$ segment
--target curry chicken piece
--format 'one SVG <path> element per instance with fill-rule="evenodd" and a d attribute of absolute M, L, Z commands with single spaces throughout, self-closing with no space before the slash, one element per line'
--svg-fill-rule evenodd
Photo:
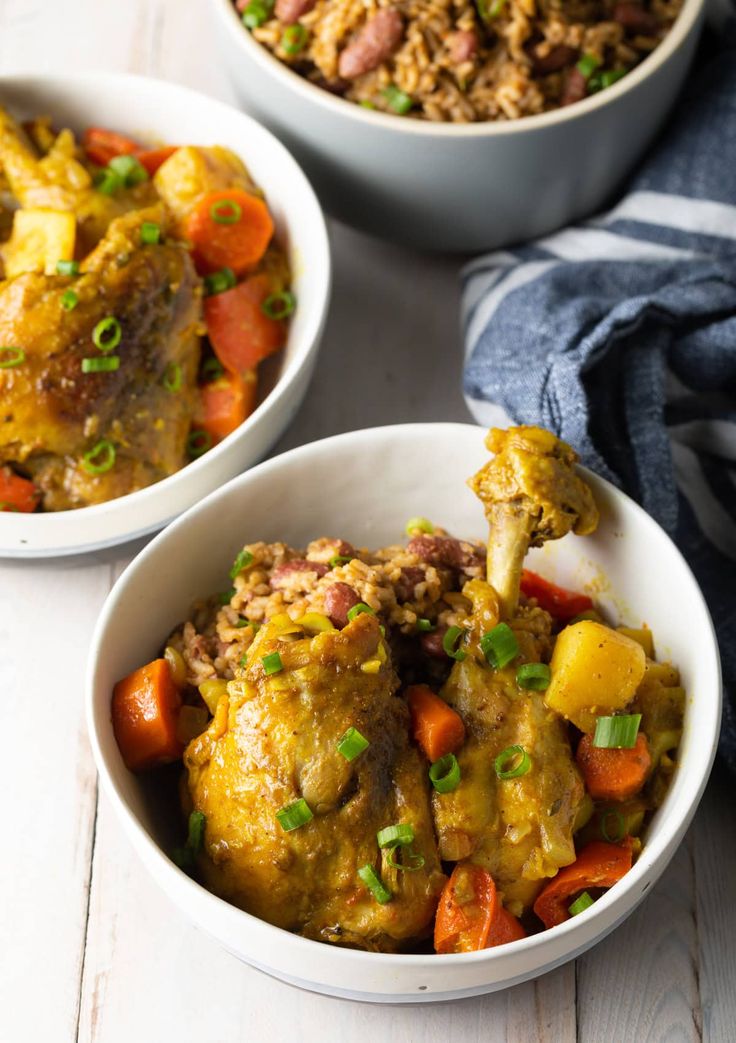
<path fill-rule="evenodd" d="M 433 796 L 433 810 L 442 859 L 468 859 L 490 871 L 509 911 L 518 916 L 531 906 L 545 879 L 576 859 L 572 833 L 585 790 L 573 757 L 564 722 L 544 704 L 543 693 L 519 688 L 515 675 L 520 662 L 548 661 L 552 645 L 549 616 L 537 609 L 517 610 L 520 574 L 528 547 L 572 532 L 589 533 L 596 528 L 598 514 L 591 492 L 574 470 L 576 455 L 570 447 L 547 432 L 531 427 L 516 427 L 507 431 L 491 430 L 486 443 L 496 455 L 469 483 L 483 501 L 490 526 L 487 582 L 473 579 L 463 588 L 473 607 L 466 659 L 455 664 L 441 695 L 462 717 L 468 738 L 457 754 L 462 780 L 452 793 Z M 521 653 L 512 665 L 494 671 L 485 665 L 480 638 L 503 620 L 513 628 Z M 530 758 L 531 770 L 517 778 L 498 779 L 493 762 L 508 746 L 522 746 Z"/>
<path fill-rule="evenodd" d="M 429 933 L 444 880 L 433 832 L 426 769 L 408 738 L 408 711 L 403 701 L 394 695 L 399 684 L 376 618 L 362 613 L 341 631 L 322 632 L 313 637 L 287 632 L 299 629 L 277 617 L 262 628 L 251 648 L 243 678 L 230 683 L 208 729 L 190 744 L 185 753 L 189 806 L 206 814 L 205 852 L 200 856 L 200 869 L 209 888 L 236 905 L 276 925 L 321 940 L 370 950 L 393 951 Z M 413 850 L 425 860 L 415 871 L 400 871 L 388 864 L 391 852 L 378 850 L 376 831 L 398 823 L 411 823 L 415 837 Z M 275 813 L 302 797 L 315 815 L 307 824 L 286 833 Z M 358 870 L 366 864 L 373 866 L 394 897 L 381 905 L 360 881 Z M 371 744 L 352 762 L 343 758 L 337 743 L 349 727 L 355 727 Z M 278 651 L 284 669 L 270 676 L 265 673 L 262 658 Z"/>
<path fill-rule="evenodd" d="M 18 461 L 43 493 L 46 509 L 57 510 L 97 503 L 146 486 L 180 469 L 186 462 L 186 442 L 195 401 L 201 315 L 201 286 L 185 246 L 175 241 L 143 246 L 140 232 L 143 221 L 156 221 L 166 233 L 167 219 L 164 208 L 157 206 L 130 213 L 112 222 L 104 238 L 82 264 L 80 277 L 69 279 L 30 272 L 0 284 L 0 344 L 21 345 L 26 357 L 23 366 L 0 370 L 0 460 Z M 92 339 L 96 324 L 111 315 L 119 322 L 122 336 L 113 353 L 121 359 L 118 371 L 83 374 L 82 359 L 101 356 Z M 102 438 L 116 445 L 116 464 L 104 474 L 90 474 L 82 459 Z M 182 388 L 176 395 L 167 391 L 163 380 L 170 366 L 180 366 Z M 61 298 L 72 285 L 79 302 L 73 310 L 64 310 Z"/>

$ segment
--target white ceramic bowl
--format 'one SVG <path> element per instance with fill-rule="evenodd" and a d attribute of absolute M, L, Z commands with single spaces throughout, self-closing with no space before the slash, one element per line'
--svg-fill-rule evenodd
<path fill-rule="evenodd" d="M 235 109 L 183 87 L 141 77 L 94 73 L 79 75 L 0 75 L 0 102 L 21 119 L 40 114 L 51 115 L 56 125 L 67 125 L 78 131 L 90 125 L 109 127 L 145 141 L 228 146 L 241 157 L 264 192 L 275 221 L 277 237 L 289 254 L 298 306 L 291 323 L 285 351 L 267 365 L 267 382 L 275 385 L 251 416 L 218 446 L 177 473 L 152 486 L 107 503 L 72 511 L 29 515 L 0 512 L 0 556 L 37 557 L 79 553 L 123 542 L 157 529 L 254 462 L 261 458 L 289 424 L 308 387 L 327 310 L 330 290 L 330 256 L 326 228 L 320 206 L 304 174 L 286 149 L 265 129 Z"/>
<path fill-rule="evenodd" d="M 409 516 L 426 515 L 458 535 L 485 536 L 482 507 L 463 481 L 487 458 L 481 427 L 452 424 L 417 424 L 359 431 L 316 442 L 268 461 L 237 478 L 174 523 L 139 555 L 115 586 L 103 610 L 92 643 L 87 692 L 88 728 L 102 784 L 139 856 L 160 886 L 188 917 L 238 957 L 289 982 L 327 994 L 379 1002 L 437 1001 L 489 992 L 542 973 L 571 958 L 598 941 L 630 913 L 664 869 L 681 840 L 701 796 L 712 764 L 720 719 L 720 669 L 713 627 L 699 588 L 678 550 L 645 511 L 611 485 L 587 473 L 602 512 L 598 533 L 584 539 L 569 537 L 532 554 L 548 577 L 577 587 L 594 578 L 598 589 L 604 576 L 602 602 L 630 623 L 651 625 L 660 657 L 670 656 L 679 665 L 689 698 L 680 764 L 664 804 L 652 821 L 641 857 L 625 878 L 584 913 L 554 929 L 502 947 L 473 954 L 444 956 L 374 954 L 342 949 L 298 937 L 248 915 L 208 892 L 180 871 L 166 855 L 181 828 L 178 808 L 171 804 L 168 832 L 155 793 L 155 777 L 144 780 L 126 771 L 111 730 L 110 705 L 113 683 L 152 657 L 195 599 L 221 588 L 231 562 L 245 541 L 283 539 L 299 547 L 318 535 L 341 536 L 358 545 L 378 547 L 400 539 Z"/>
<path fill-rule="evenodd" d="M 631 73 L 613 86 L 575 105 L 516 121 L 467 124 L 439 124 L 370 111 L 319 88 L 292 71 L 257 42 L 243 26 L 231 0 L 210 0 L 226 65 L 242 105 L 275 131 L 302 163 L 326 208 L 339 219 L 376 234 L 431 249 L 461 251 L 491 248 L 545 234 L 602 206 L 648 145 L 680 91 L 699 36 L 705 0 L 685 0 L 680 17 L 662 44 Z"/>

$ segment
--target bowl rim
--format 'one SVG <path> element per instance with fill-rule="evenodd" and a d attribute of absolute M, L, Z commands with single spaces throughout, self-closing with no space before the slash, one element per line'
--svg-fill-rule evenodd
<path fill-rule="evenodd" d="M 387 425 L 334 435 L 279 454 L 237 476 L 184 513 L 153 540 L 136 557 L 113 586 L 98 618 L 91 642 L 85 682 L 85 705 L 87 730 L 101 783 L 135 848 L 146 863 L 151 859 L 164 878 L 174 872 L 180 892 L 186 896 L 186 903 L 180 902 L 186 917 L 208 930 L 201 918 L 202 910 L 213 909 L 213 919 L 221 914 L 263 936 L 294 947 L 306 957 L 334 948 L 272 925 L 218 897 L 178 868 L 142 825 L 118 788 L 107 764 L 97 726 L 98 704 L 96 672 L 99 647 L 130 578 L 154 560 L 160 545 L 189 524 L 193 515 L 215 503 L 243 493 L 247 486 L 290 462 L 308 468 L 310 460 L 341 443 L 359 451 L 380 434 L 398 448 L 403 434 L 432 435 L 445 438 L 484 432 L 479 425 L 444 422 Z M 656 865 L 656 879 L 666 866 L 682 833 L 693 817 L 706 786 L 715 756 L 721 718 L 722 688 L 720 660 L 714 625 L 700 587 L 683 555 L 665 531 L 633 499 L 605 479 L 582 467 L 581 471 L 596 489 L 633 511 L 637 526 L 647 529 L 673 551 L 707 627 L 710 646 L 703 651 L 714 687 L 709 703 L 698 706 L 701 714 L 709 710 L 707 741 L 702 743 L 688 768 L 686 798 L 681 797 L 684 811 L 679 817 L 662 820 L 652 843 L 645 844 L 637 861 L 616 887 L 608 890 L 591 908 L 559 925 L 496 948 L 458 954 L 377 953 L 336 947 L 341 960 L 359 968 L 367 958 L 389 970 L 393 968 L 425 970 L 487 962 L 491 966 L 508 954 L 533 953 L 552 939 L 568 938 L 566 959 L 576 954 L 584 927 L 594 919 L 603 919 L 612 906 L 623 905 Z M 589 944 L 594 944 L 631 912 L 643 895 L 637 896 L 619 916 L 608 917 L 609 927 L 602 925 Z M 545 972 L 547 966 L 533 969 L 532 977 Z"/>
<path fill-rule="evenodd" d="M 39 91 L 52 97 L 55 83 L 63 83 L 65 89 L 90 92 L 103 85 L 106 91 L 146 90 L 168 96 L 172 107 L 196 98 L 217 113 L 243 123 L 243 139 L 246 145 L 254 129 L 267 140 L 277 154 L 292 184 L 299 184 L 310 209 L 309 221 L 313 228 L 309 246 L 316 257 L 315 272 L 318 284 L 314 293 L 309 324 L 301 332 L 293 354 L 272 389 L 243 423 L 207 453 L 150 486 L 98 504 L 61 511 L 23 515 L 23 524 L 49 533 L 48 543 L 57 538 L 52 533 L 67 526 L 70 519 L 80 518 L 88 523 L 101 522 L 120 511 L 132 511 L 159 496 L 164 502 L 171 488 L 185 478 L 195 479 L 238 442 L 247 438 L 252 428 L 289 393 L 313 353 L 317 351 L 329 308 L 332 280 L 332 263 L 328 230 L 323 209 L 309 180 L 297 160 L 275 134 L 252 116 L 234 106 L 188 86 L 154 77 L 120 72 L 82 72 L 74 73 L 23 71 L 0 72 L 0 97 L 5 89 Z M 122 535 L 76 544 L 67 540 L 59 547 L 31 548 L 26 552 L 14 545 L 4 546 L 2 511 L 0 515 L 0 557 L 60 556 L 91 552 L 104 547 L 128 542 L 169 523 L 173 515 L 161 509 L 158 521 L 142 528 L 131 525 Z M 290 228 L 291 240 L 297 244 L 299 237 Z M 17 522 L 17 515 L 9 513 L 8 518 Z"/>
<path fill-rule="evenodd" d="M 396 134 L 408 133 L 428 137 L 477 137 L 501 138 L 563 125 L 598 111 L 639 87 L 648 77 L 654 74 L 687 39 L 705 8 L 707 0 L 685 0 L 674 24 L 663 41 L 629 73 L 613 85 L 572 105 L 508 121 L 482 121 L 471 123 L 446 123 L 413 119 L 366 109 L 313 84 L 279 60 L 264 46 L 257 42 L 241 22 L 232 0 L 210 0 L 223 28 L 238 47 L 243 47 L 248 57 L 285 86 L 335 116 L 355 119 L 364 126 Z"/>

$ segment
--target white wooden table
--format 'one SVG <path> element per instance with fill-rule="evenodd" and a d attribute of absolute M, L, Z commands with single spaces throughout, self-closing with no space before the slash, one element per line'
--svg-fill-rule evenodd
<path fill-rule="evenodd" d="M 188 924 L 148 880 L 99 794 L 83 721 L 83 674 L 91 629 L 110 586 L 137 548 L 128 548 L 75 561 L 0 564 L 0 687 L 2 706 L 4 799 L 0 819 L 0 1043 L 62 1043 L 75 1039 L 100 1043 L 215 1043 L 245 1040 L 292 1041 L 485 1041 L 638 1043 L 645 1040 L 736 1040 L 736 817 L 731 780 L 714 778 L 687 839 L 652 895 L 625 925 L 588 955 L 536 981 L 484 998 L 418 1008 L 383 1008 L 332 1000 L 292 989 L 241 964 Z M 335 285 L 332 311 L 310 397 L 276 451 L 348 429 L 399 421 L 468 419 L 459 390 L 457 261 L 419 256 L 333 226 Z M 214 46 L 205 0 L 0 0 L 0 70 L 117 69 L 174 79 L 231 100 Z"/>

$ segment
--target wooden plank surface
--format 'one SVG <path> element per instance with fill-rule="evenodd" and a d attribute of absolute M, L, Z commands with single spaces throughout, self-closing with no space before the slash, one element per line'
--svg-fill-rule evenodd
<path fill-rule="evenodd" d="M 146 876 L 97 790 L 82 719 L 82 678 L 90 630 L 115 573 L 123 564 L 118 551 L 79 563 L 0 564 L 0 686 L 6 705 L 3 769 L 10 788 L 0 862 L 0 1042 L 7 1043 L 162 1041 L 194 1043 L 257 1039 L 313 1041 L 431 1043 L 445 1039 L 517 1043 L 603 1043 L 700 1039 L 721 1043 L 736 1040 L 736 873 L 736 828 L 730 780 L 714 779 L 686 842 L 649 898 L 622 928 L 575 964 L 501 994 L 446 1005 L 383 1008 L 327 999 L 290 988 L 240 964 L 185 921 Z M 457 325 L 457 260 L 416 255 L 334 225 L 335 286 L 332 310 L 310 397 L 277 450 L 351 428 L 418 419 L 467 420 L 459 389 L 460 346 Z M 214 46 L 205 0 L 79 0 L 55 5 L 37 0 L 0 0 L 0 69 L 105 68 L 164 76 L 231 99 Z"/>

